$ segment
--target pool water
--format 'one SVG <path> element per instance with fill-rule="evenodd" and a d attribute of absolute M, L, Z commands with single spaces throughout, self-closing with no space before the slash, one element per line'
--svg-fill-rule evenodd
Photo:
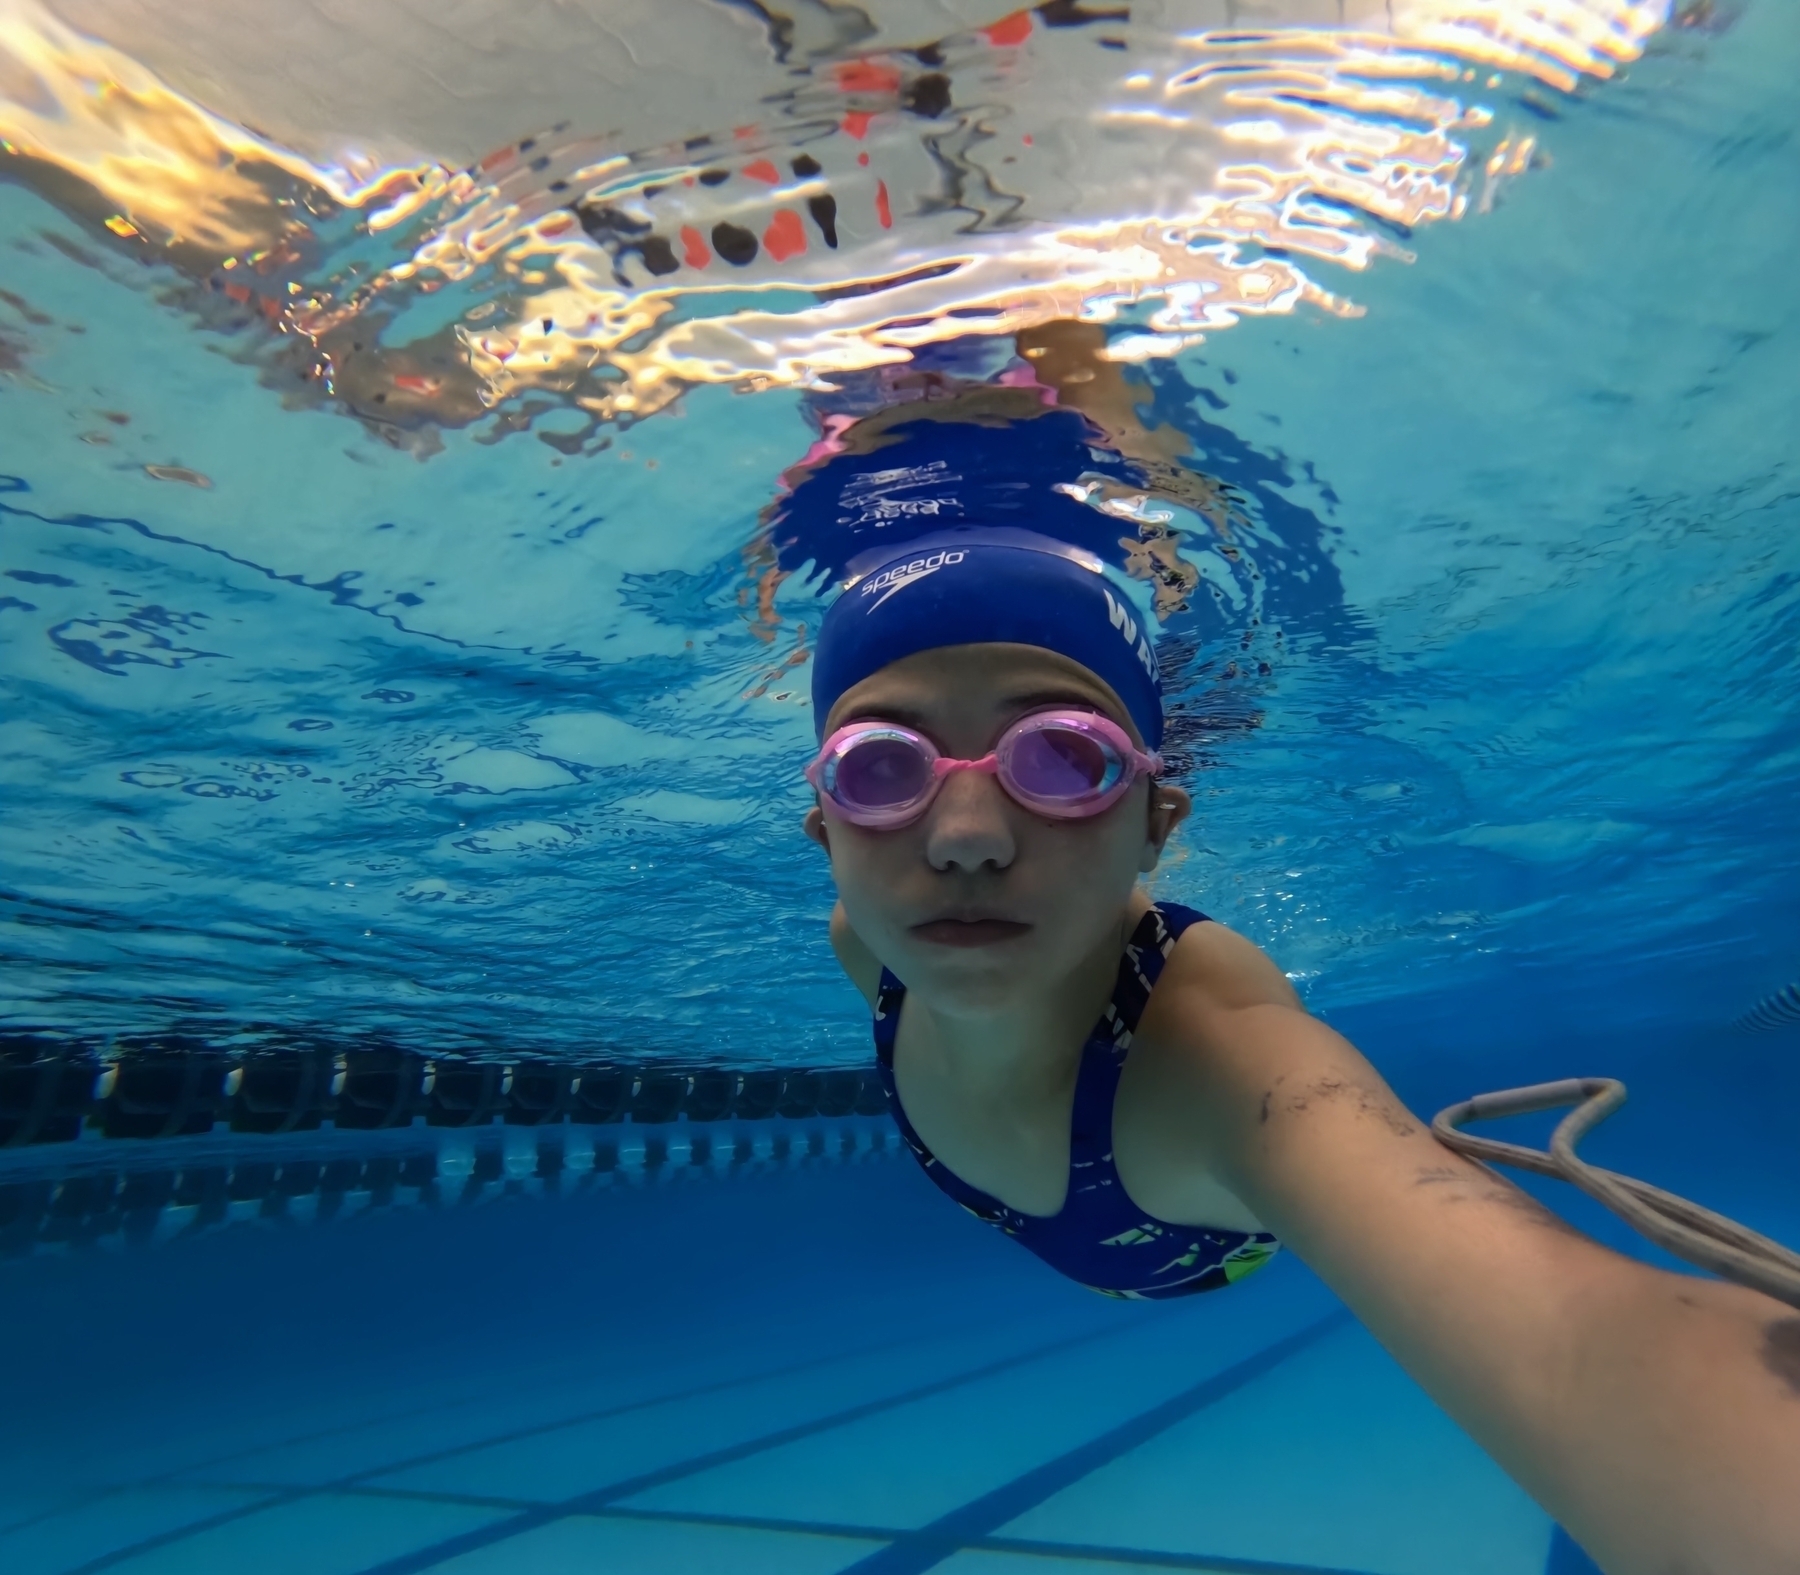
<path fill-rule="evenodd" d="M 1030 517 L 1131 575 L 1171 693 L 1170 755 L 1198 810 L 1152 887 L 1240 928 L 1425 1113 L 1481 1090 L 1576 1074 L 1625 1078 L 1633 1101 L 1587 1149 L 1782 1240 L 1796 1241 L 1800 565 L 1795 16 L 1769 2 L 1085 5 L 711 3 L 412 10 L 0 0 L 0 1322 L 10 1373 L 0 1427 L 0 1560 L 9 1571 L 1235 1571 L 1271 1575 L 1573 1575 L 1587 1560 L 1287 1254 L 1232 1292 L 1162 1306 L 1113 1303 L 1066 1284 L 939 1198 L 870 1096 L 867 1015 L 829 959 L 829 874 L 803 837 L 810 637 L 846 564 L 1025 477 Z M 1655 1258 L 1588 1202 L 1533 1187 L 1585 1230 Z"/>

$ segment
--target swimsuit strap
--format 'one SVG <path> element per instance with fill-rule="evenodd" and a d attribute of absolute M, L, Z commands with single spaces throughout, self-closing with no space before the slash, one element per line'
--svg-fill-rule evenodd
<path fill-rule="evenodd" d="M 901 1007 L 906 991 L 904 984 L 884 966 L 881 973 L 872 1025 L 878 1060 L 882 1066 L 891 1070 Z"/>
<path fill-rule="evenodd" d="M 1114 993 L 1084 1046 L 1074 1096 L 1071 1121 L 1071 1194 L 1113 1184 L 1112 1119 L 1118 1083 L 1142 1014 L 1166 962 L 1183 932 L 1206 916 L 1191 908 L 1173 903 L 1152 905 L 1137 925 L 1121 957 Z"/>

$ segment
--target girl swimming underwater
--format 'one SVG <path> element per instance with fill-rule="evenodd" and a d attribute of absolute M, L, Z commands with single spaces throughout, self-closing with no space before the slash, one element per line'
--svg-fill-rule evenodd
<path fill-rule="evenodd" d="M 1156 662 L 1130 601 L 1084 553 L 1020 532 L 975 529 L 922 540 L 853 580 L 825 616 L 814 656 L 813 691 L 821 748 L 805 774 L 818 795 L 805 829 L 829 854 L 839 894 L 830 932 L 840 962 L 873 1008 L 876 1046 L 892 1109 L 915 1155 L 940 1188 L 1072 1278 L 1111 1295 L 1158 1298 L 1226 1287 L 1287 1244 L 1317 1271 L 1412 1373 L 1611 1573 L 1789 1575 L 1800 1568 L 1800 1319 L 1755 1291 L 1651 1270 L 1579 1235 L 1493 1173 L 1442 1148 L 1351 1044 L 1305 1012 L 1281 971 L 1251 943 L 1187 907 L 1152 903 L 1139 887 L 1192 805 L 1161 773 L 1162 704 Z"/>

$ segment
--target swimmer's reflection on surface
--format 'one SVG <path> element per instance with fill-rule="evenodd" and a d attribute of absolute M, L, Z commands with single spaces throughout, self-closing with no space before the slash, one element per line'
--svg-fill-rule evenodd
<path fill-rule="evenodd" d="M 918 1159 L 941 1188 L 1073 1278 L 1116 1296 L 1163 1297 L 1224 1288 L 1268 1259 L 1278 1239 L 1304 1257 L 1433 1396 L 1614 1575 L 1790 1575 L 1800 1568 L 1800 1316 L 1750 1289 L 1666 1273 L 1601 1248 L 1490 1171 L 1441 1146 L 1351 1044 L 1305 1012 L 1283 973 L 1250 942 L 1187 908 L 1151 902 L 1140 886 L 1193 804 L 1154 768 L 1162 731 L 1161 685 L 1128 595 L 1083 554 L 1023 533 L 972 529 L 921 540 L 852 581 L 826 618 L 815 653 L 813 694 L 822 744 L 805 831 L 828 852 L 839 894 L 830 932 L 840 962 L 875 1010 L 875 1037 L 894 1112 Z M 1037 760 L 1010 759 L 1022 718 L 1042 731 L 1085 713 L 1113 730 L 1065 727 Z"/>

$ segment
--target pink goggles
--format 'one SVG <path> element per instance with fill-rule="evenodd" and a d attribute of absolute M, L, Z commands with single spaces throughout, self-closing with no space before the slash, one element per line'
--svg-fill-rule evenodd
<path fill-rule="evenodd" d="M 1059 709 L 1036 712 L 1009 726 L 988 755 L 976 761 L 944 757 L 924 735 L 896 723 L 873 720 L 853 722 L 835 731 L 803 774 L 845 821 L 872 829 L 898 829 L 922 817 L 947 775 L 964 769 L 995 775 L 1008 795 L 1030 812 L 1052 819 L 1086 818 L 1104 812 L 1122 797 L 1139 775 L 1161 772 L 1161 756 L 1140 752 L 1121 728 L 1103 716 L 1088 711 Z"/>

